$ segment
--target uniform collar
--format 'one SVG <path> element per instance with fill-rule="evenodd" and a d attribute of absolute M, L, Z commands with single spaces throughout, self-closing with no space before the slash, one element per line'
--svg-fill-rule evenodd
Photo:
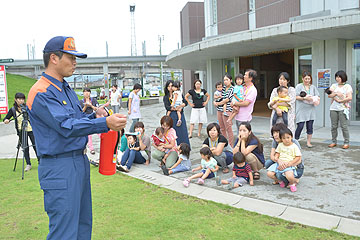
<path fill-rule="evenodd" d="M 63 82 L 60 81 L 53 77 L 49 75 L 44 72 L 42 74 L 43 78 L 44 77 L 50 81 L 54 84 L 59 88 L 62 89 L 64 84 L 66 87 L 67 83 L 67 81 L 65 85 L 65 80 L 63 80 Z"/>

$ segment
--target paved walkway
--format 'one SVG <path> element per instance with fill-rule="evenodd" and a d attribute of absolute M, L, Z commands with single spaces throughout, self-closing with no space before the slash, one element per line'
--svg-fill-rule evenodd
<path fill-rule="evenodd" d="M 331 229 L 353 235 L 360 236 L 360 208 L 359 204 L 360 196 L 359 185 L 360 161 L 358 156 L 360 148 L 360 126 L 350 126 L 351 140 L 351 149 L 345 150 L 340 148 L 329 149 L 327 145 L 330 138 L 330 128 L 315 128 L 313 143 L 314 148 L 310 149 L 305 147 L 302 151 L 305 162 L 305 172 L 298 186 L 298 191 L 294 193 L 271 184 L 271 180 L 266 177 L 266 170 L 261 170 L 261 179 L 255 182 L 255 186 L 246 186 L 229 191 L 223 186 L 217 187 L 214 180 L 206 180 L 204 187 L 191 182 L 189 189 L 182 186 L 182 180 L 193 173 L 189 172 L 179 173 L 169 176 L 164 176 L 161 171 L 156 160 L 151 162 L 150 165 L 133 165 L 129 175 L 175 191 L 201 198 L 268 215 L 303 224 L 327 229 Z M 165 113 L 162 103 L 141 107 L 142 119 L 145 125 L 146 134 L 150 136 L 159 124 L 160 119 Z M 253 131 L 260 139 L 264 146 L 265 157 L 269 158 L 271 143 L 269 136 L 269 118 L 255 117 L 252 122 Z M 0 137 L 0 152 L 2 158 L 15 157 L 17 136 L 8 132 L 7 135 Z M 193 137 L 190 141 L 192 146 L 191 159 L 194 168 L 200 164 L 200 158 L 199 151 L 206 136 L 206 132 L 203 128 L 201 138 Z M 98 159 L 99 144 L 97 134 L 93 137 L 97 152 L 94 156 L 89 154 L 89 158 Z M 191 108 L 187 107 L 185 112 L 188 121 Z M 209 122 L 216 122 L 216 116 L 209 116 Z M 221 178 L 229 178 L 231 173 L 225 174 L 220 173 Z M 305 146 L 305 139 L 300 139 L 301 146 Z M 5 132 L 4 126 L 0 123 L 0 131 Z M 197 136 L 196 128 L 192 136 Z M 236 133 L 235 123 L 232 128 Z M 338 139 L 342 139 L 341 132 Z"/>

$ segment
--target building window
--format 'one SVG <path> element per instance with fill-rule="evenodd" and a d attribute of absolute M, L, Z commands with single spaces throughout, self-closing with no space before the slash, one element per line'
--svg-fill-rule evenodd
<path fill-rule="evenodd" d="M 306 71 L 311 73 L 312 67 L 312 57 L 311 48 L 305 48 L 303 49 L 299 49 L 298 52 L 298 58 L 299 70 L 298 74 L 299 78 L 299 83 L 303 82 L 302 81 L 302 74 L 305 70 Z M 315 76 L 312 73 L 313 77 Z"/>

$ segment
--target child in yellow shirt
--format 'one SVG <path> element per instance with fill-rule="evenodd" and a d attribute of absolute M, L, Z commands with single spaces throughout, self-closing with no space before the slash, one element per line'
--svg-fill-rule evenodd
<path fill-rule="evenodd" d="M 274 113 L 272 123 L 273 127 L 276 124 L 278 117 L 282 117 L 283 121 L 286 126 L 288 126 L 288 112 L 289 110 L 287 106 L 283 106 L 278 104 L 281 103 L 287 103 L 291 101 L 290 97 L 288 95 L 288 88 L 284 86 L 281 86 L 277 88 L 277 90 L 278 96 L 273 98 L 273 101 L 276 102 L 273 106 L 274 107 L 276 111 Z"/>
<path fill-rule="evenodd" d="M 272 165 L 268 168 L 267 176 L 276 181 L 276 173 L 281 173 L 288 179 L 290 189 L 293 193 L 297 191 L 296 184 L 296 180 L 295 178 L 297 175 L 295 164 L 301 159 L 301 153 L 299 147 L 295 144 L 292 141 L 293 136 L 291 131 L 288 129 L 280 131 L 281 143 L 279 143 L 275 151 L 275 155 L 274 160 L 276 163 Z M 285 183 L 281 181 L 279 183 L 281 188 L 285 187 Z"/>

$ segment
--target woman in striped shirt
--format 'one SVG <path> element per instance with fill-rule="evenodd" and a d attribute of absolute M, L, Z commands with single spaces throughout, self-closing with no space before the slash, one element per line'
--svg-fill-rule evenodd
<path fill-rule="evenodd" d="M 233 146 L 234 136 L 233 138 L 232 126 L 232 122 L 227 121 L 232 111 L 231 103 L 233 96 L 233 92 L 234 88 L 232 85 L 232 76 L 228 74 L 225 74 L 223 82 L 224 82 L 224 86 L 222 90 L 222 101 L 218 102 L 214 102 L 214 104 L 217 108 L 217 117 L 219 122 L 221 134 L 226 138 L 227 138 L 231 146 Z"/>

